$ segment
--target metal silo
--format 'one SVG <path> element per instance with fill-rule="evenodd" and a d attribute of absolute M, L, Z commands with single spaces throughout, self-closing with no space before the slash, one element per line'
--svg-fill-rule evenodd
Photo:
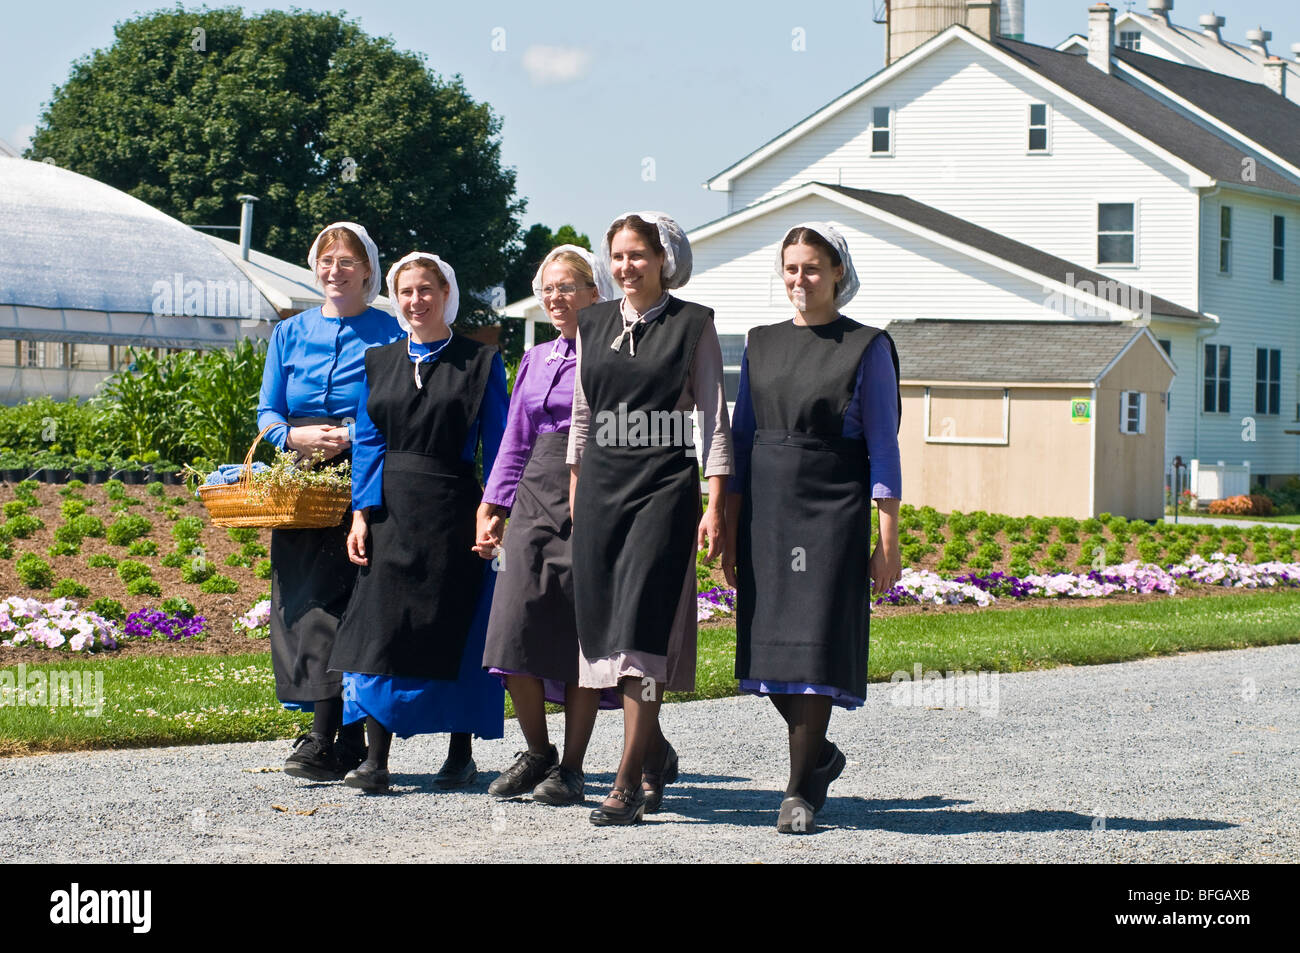
<path fill-rule="evenodd" d="M 887 39 L 886 62 L 890 64 L 955 23 L 965 24 L 966 0 L 888 0 L 886 5 L 887 27 Z"/>

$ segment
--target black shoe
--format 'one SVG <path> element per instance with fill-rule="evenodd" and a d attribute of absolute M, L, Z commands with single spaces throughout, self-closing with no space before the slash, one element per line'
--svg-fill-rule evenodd
<path fill-rule="evenodd" d="M 473 783 L 477 777 L 477 771 L 475 763 L 472 758 L 461 764 L 455 763 L 449 756 L 433 779 L 435 785 L 443 790 L 465 787 Z"/>
<path fill-rule="evenodd" d="M 786 797 L 782 802 L 778 818 L 777 828 L 779 833 L 796 834 L 804 834 L 816 832 L 815 817 L 815 811 L 811 804 L 800 796 Z"/>
<path fill-rule="evenodd" d="M 533 800 L 553 806 L 564 806 L 583 803 L 585 799 L 585 778 L 582 772 L 569 769 L 560 764 L 556 764 L 550 770 L 545 779 L 532 790 Z"/>
<path fill-rule="evenodd" d="M 370 792 L 382 792 L 389 790 L 389 771 L 385 768 L 381 768 L 369 761 L 363 761 L 359 766 L 349 772 L 343 780 L 346 785 Z"/>
<path fill-rule="evenodd" d="M 839 777 L 846 765 L 846 758 L 837 746 L 827 739 L 822 754 L 822 762 L 809 774 L 807 779 L 801 787 L 801 793 L 815 811 L 821 811 L 825 804 L 830 784 Z"/>
<path fill-rule="evenodd" d="M 343 775 L 339 770 L 333 747 L 324 736 L 313 732 L 298 737 L 294 743 L 294 751 L 286 760 L 283 770 L 286 775 L 317 781 L 336 781 L 342 779 Z"/>
<path fill-rule="evenodd" d="M 345 775 L 362 764 L 367 759 L 367 749 L 364 745 L 357 747 L 341 736 L 333 747 L 339 773 Z"/>
<path fill-rule="evenodd" d="M 613 809 L 602 806 L 592 811 L 590 815 L 590 822 L 596 826 L 619 826 L 636 824 L 642 821 L 646 808 L 646 793 L 638 787 L 634 792 L 615 786 L 608 797 L 622 802 L 624 806 L 618 809 Z"/>
<path fill-rule="evenodd" d="M 516 761 L 496 778 L 488 787 L 488 794 L 500 798 L 511 798 L 519 796 L 532 790 L 546 777 L 558 760 L 558 753 L 555 745 L 550 745 L 544 754 L 535 754 L 528 751 L 518 752 Z"/>
<path fill-rule="evenodd" d="M 642 784 L 646 797 L 646 806 L 645 813 L 649 814 L 658 812 L 662 804 L 664 788 L 667 784 L 675 782 L 678 777 L 678 756 L 670 743 L 665 742 L 664 756 L 659 769 L 655 771 L 643 771 Z M 644 785 L 651 785 L 647 789 Z"/>

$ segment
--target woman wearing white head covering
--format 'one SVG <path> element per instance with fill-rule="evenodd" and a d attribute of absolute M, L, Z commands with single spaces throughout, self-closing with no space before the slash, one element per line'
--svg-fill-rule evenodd
<path fill-rule="evenodd" d="M 689 242 L 676 222 L 659 212 L 623 215 L 610 226 L 601 245 L 625 299 L 592 305 L 579 314 L 578 367 L 567 459 L 572 468 L 573 568 L 581 687 L 621 690 L 624 715 L 624 748 L 612 792 L 590 818 L 597 825 L 635 823 L 662 804 L 665 786 L 678 777 L 677 755 L 660 730 L 659 711 L 664 690 L 693 690 L 697 628 L 695 550 L 707 546 L 710 559 L 722 551 L 724 478 L 731 472 L 731 441 L 723 385 L 721 350 L 710 309 L 668 294 L 686 283 L 692 269 Z M 709 480 L 709 505 L 702 518 L 692 414 L 698 408 L 702 419 L 703 475 Z"/>
<path fill-rule="evenodd" d="M 277 447 L 310 456 L 318 452 L 333 462 L 350 454 L 349 424 L 356 418 L 364 376 L 365 350 L 397 339 L 403 332 L 392 315 L 370 306 L 379 289 L 379 258 L 376 246 L 362 225 L 339 221 L 322 230 L 312 244 L 307 260 L 325 297 L 323 305 L 292 316 L 275 324 L 267 353 L 258 408 L 258 428 L 273 427 L 264 437 Z M 322 529 L 288 529 L 272 531 L 271 554 L 272 573 L 271 646 L 277 696 L 288 707 L 315 712 L 312 731 L 298 739 L 285 767 L 285 774 L 316 780 L 337 780 L 364 758 L 364 738 L 360 728 L 342 729 L 341 679 L 326 669 L 339 621 L 357 576 L 346 552 L 347 525 Z"/>
<path fill-rule="evenodd" d="M 535 800 L 554 805 L 580 803 L 584 798 L 583 761 L 602 693 L 578 686 L 578 644 L 573 600 L 567 454 L 576 364 L 575 338 L 579 311 L 593 303 L 618 297 L 606 265 L 585 248 L 564 244 L 547 253 L 533 280 L 533 292 L 560 335 L 553 341 L 540 344 L 525 352 L 517 371 L 505 435 L 485 490 L 479 513 L 479 551 L 486 559 L 498 554 L 495 592 L 483 664 L 506 684 L 528 749 L 488 787 L 489 795 L 508 798 L 531 792 Z M 565 737 L 563 758 L 549 740 L 544 702 L 565 704 Z M 506 515 L 511 518 L 502 549 L 500 524 Z M 618 707 L 618 697 L 611 691 L 602 706 Z"/>
<path fill-rule="evenodd" d="M 825 737 L 832 707 L 858 708 L 865 698 L 870 588 L 886 593 L 900 576 L 897 524 L 901 480 L 897 436 L 900 407 L 897 356 L 889 335 L 839 314 L 858 289 L 858 281 L 845 239 L 832 225 L 813 222 L 789 229 L 777 254 L 777 268 L 796 313 L 792 321 L 750 330 L 735 409 L 736 466 L 727 499 L 728 541 L 724 570 L 737 583 L 737 676 L 744 691 L 769 696 L 788 726 L 790 775 L 778 818 L 778 830 L 785 833 L 811 833 L 830 784 L 845 768 L 845 755 Z M 872 497 L 880 512 L 880 542 L 868 559 Z"/>
<path fill-rule="evenodd" d="M 474 555 L 475 511 L 482 493 L 474 461 L 481 446 L 484 470 L 491 470 L 507 415 L 505 373 L 497 349 L 452 332 L 459 299 L 454 269 L 436 255 L 416 251 L 396 263 L 388 274 L 389 294 L 410 330 L 407 338 L 367 352 L 364 400 L 357 417 L 352 527 L 347 540 L 350 559 L 363 568 L 339 631 L 329 668 L 344 674 L 345 724 L 364 720 L 370 744 L 366 761 L 346 776 L 345 783 L 371 792 L 388 788 L 388 752 L 393 734 L 452 733 L 448 759 L 433 780 L 440 788 L 461 787 L 475 780 L 471 738 L 502 738 L 504 697 L 499 682 L 481 670 L 483 639 L 492 596 L 493 572 Z"/>

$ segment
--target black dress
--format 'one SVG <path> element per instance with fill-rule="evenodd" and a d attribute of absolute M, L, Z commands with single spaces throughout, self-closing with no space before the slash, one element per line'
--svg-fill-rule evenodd
<path fill-rule="evenodd" d="M 869 633 L 870 464 L 864 441 L 843 437 L 843 415 L 852 397 L 863 354 L 881 331 L 841 317 L 827 325 L 807 327 L 788 322 L 751 330 L 747 349 L 748 383 L 757 426 L 738 534 L 737 637 L 737 679 L 830 686 L 858 699 L 865 698 Z"/>

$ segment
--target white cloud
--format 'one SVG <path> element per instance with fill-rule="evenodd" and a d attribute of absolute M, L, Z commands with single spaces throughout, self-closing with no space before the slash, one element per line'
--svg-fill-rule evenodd
<path fill-rule="evenodd" d="M 591 54 L 587 49 L 533 45 L 528 48 L 523 55 L 522 62 L 534 85 L 543 85 L 572 82 L 585 76 L 590 66 Z"/>

